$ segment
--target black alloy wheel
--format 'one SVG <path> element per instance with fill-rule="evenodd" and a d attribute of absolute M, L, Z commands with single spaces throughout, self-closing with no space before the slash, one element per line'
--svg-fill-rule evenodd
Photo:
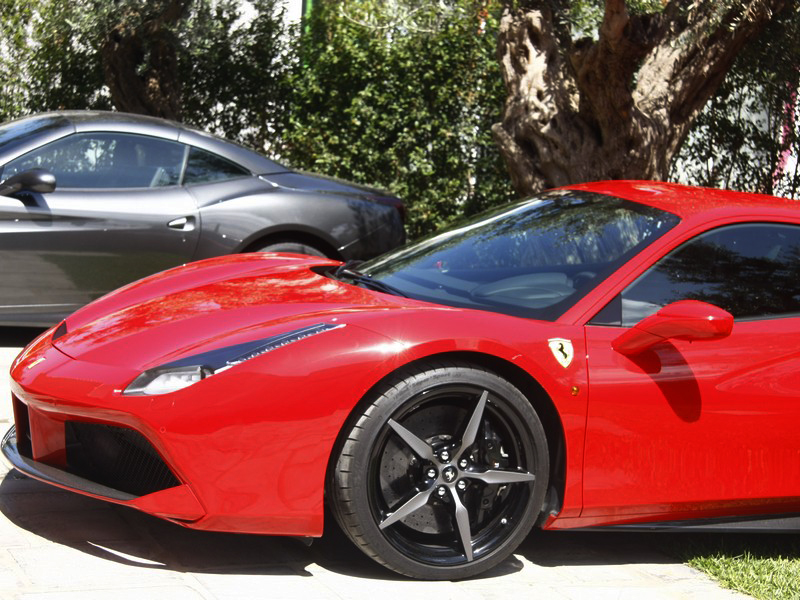
<path fill-rule="evenodd" d="M 529 402 L 513 385 L 489 371 L 454 363 L 426 368 L 393 381 L 363 411 L 342 446 L 333 479 L 333 511 L 342 528 L 365 553 L 386 566 L 407 576 L 428 579 L 457 579 L 478 574 L 504 560 L 526 536 L 541 511 L 549 469 L 545 432 Z"/>

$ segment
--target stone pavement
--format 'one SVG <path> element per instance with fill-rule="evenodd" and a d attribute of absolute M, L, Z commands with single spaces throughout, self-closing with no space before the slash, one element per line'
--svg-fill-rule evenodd
<path fill-rule="evenodd" d="M 389 598 L 449 600 L 528 598 L 547 599 L 623 600 L 664 599 L 728 600 L 747 597 L 722 589 L 698 572 L 659 551 L 659 534 L 611 532 L 533 532 L 512 558 L 479 579 L 456 582 L 418 582 L 397 577 L 368 560 L 335 529 L 308 547 L 294 539 L 192 531 L 132 510 L 59 490 L 23 476 L 0 461 L 0 600 L 129 600 L 250 599 L 334 599 Z M 19 334 L 0 329 L 0 434 L 4 434 L 12 422 L 8 388 L 8 366 L 20 348 Z"/>

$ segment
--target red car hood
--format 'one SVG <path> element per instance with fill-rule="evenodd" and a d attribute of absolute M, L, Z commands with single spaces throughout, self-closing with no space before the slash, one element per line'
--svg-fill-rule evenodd
<path fill-rule="evenodd" d="M 55 347 L 70 357 L 96 363 L 145 369 L 200 352 L 275 335 L 356 311 L 386 310 L 421 305 L 415 301 L 374 292 L 328 278 L 310 268 L 334 266 L 338 263 L 324 259 L 287 255 L 247 254 L 210 259 L 163 272 L 128 285 L 82 308 L 66 320 L 67 332 L 54 341 Z"/>

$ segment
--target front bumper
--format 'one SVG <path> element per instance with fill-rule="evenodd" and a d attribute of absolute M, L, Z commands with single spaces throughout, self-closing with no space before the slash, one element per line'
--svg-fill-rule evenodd
<path fill-rule="evenodd" d="M 390 364 L 396 354 L 386 355 L 387 338 L 355 327 L 340 328 L 305 344 L 259 356 L 181 390 L 158 396 L 125 396 L 121 390 L 140 373 L 138 368 L 73 358 L 51 343 L 52 331 L 32 343 L 12 365 L 10 383 L 16 428 L 7 438 L 4 452 L 17 469 L 49 484 L 141 510 L 195 529 L 293 536 L 321 536 L 323 529 L 324 484 L 332 447 L 353 404 L 374 383 L 376 365 Z M 109 336 L 108 332 L 100 331 L 91 334 Z"/>
<path fill-rule="evenodd" d="M 69 421 L 64 421 L 65 437 L 70 442 L 59 455 L 63 458 L 50 463 L 34 459 L 31 451 L 30 422 L 26 408 L 19 400 L 14 399 L 17 425 L 11 427 L 0 443 L 3 455 L 12 467 L 36 480 L 92 497 L 129 506 L 176 522 L 187 523 L 200 519 L 205 513 L 189 486 L 181 483 L 154 452 L 140 446 L 147 443 L 141 435 L 131 429 L 125 432 L 109 431 L 123 428 Z M 88 458 L 93 445 L 105 443 L 108 449 L 112 450 L 111 459 L 100 464 Z M 91 432 L 87 428 L 105 428 L 106 433 L 92 438 Z M 116 444 L 108 442 L 115 433 L 118 440 Z M 133 446 L 132 439 L 141 447 Z M 82 432 L 76 436 L 75 429 Z"/>
<path fill-rule="evenodd" d="M 76 491 L 83 492 L 92 496 L 114 501 L 127 502 L 136 499 L 135 495 L 112 488 L 35 460 L 21 453 L 17 440 L 16 426 L 12 426 L 3 438 L 1 446 L 3 455 L 12 467 L 25 474 L 41 481 Z"/>
<path fill-rule="evenodd" d="M 17 470 L 43 482 L 99 499 L 130 506 L 161 517 L 184 523 L 196 521 L 206 514 L 193 491 L 164 460 L 164 453 L 151 443 L 152 438 L 142 419 L 133 414 L 114 409 L 113 402 L 102 400 L 111 394 L 111 386 L 104 379 L 114 381 L 120 376 L 118 368 L 81 364 L 60 352 L 50 342 L 52 330 L 37 338 L 16 360 L 11 369 L 11 396 L 15 424 L 5 435 L 0 444 L 3 456 Z M 36 390 L 40 385 L 60 392 L 56 397 Z"/>

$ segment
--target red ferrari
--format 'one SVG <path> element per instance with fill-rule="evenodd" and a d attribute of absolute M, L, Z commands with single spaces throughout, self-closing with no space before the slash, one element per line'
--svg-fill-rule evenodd
<path fill-rule="evenodd" d="M 38 338 L 18 357 L 11 370 L 15 425 L 2 440 L 4 454 L 17 469 L 44 482 L 128 506 L 195 529 L 320 537 L 325 504 L 354 543 L 379 563 L 408 576 L 435 579 L 470 577 L 504 560 L 535 525 L 547 529 L 708 519 L 739 519 L 800 513 L 800 210 L 791 200 L 647 182 L 608 182 L 557 189 L 486 213 L 473 220 L 360 265 L 301 255 L 259 254 L 229 256 L 190 264 L 135 282 L 90 304 Z"/>

